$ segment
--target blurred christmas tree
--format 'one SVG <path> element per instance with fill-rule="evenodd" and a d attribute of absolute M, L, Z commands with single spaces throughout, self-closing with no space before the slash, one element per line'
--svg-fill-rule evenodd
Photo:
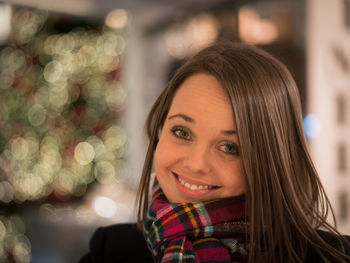
<path fill-rule="evenodd" d="M 123 55 L 125 44 L 122 29 L 111 29 L 103 25 L 93 26 L 68 20 L 64 16 L 49 15 L 45 12 L 25 9 L 13 10 L 12 28 L 8 43 L 0 51 L 0 201 L 4 204 L 21 203 L 27 200 L 67 200 L 71 197 L 79 197 L 84 195 L 91 184 L 97 181 L 105 183 L 116 179 L 124 167 L 124 146 L 127 138 L 123 129 L 117 124 L 126 100 L 126 92 L 120 81 Z"/>

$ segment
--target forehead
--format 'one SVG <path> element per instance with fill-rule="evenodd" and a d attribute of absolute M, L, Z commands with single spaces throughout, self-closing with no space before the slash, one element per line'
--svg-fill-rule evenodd
<path fill-rule="evenodd" d="M 220 83 L 216 78 L 208 74 L 199 73 L 201 74 L 196 74 L 186 79 L 178 89 L 175 95 L 170 109 L 169 114 L 186 113 L 195 115 L 201 116 L 217 118 L 218 120 L 222 120 L 233 123 L 233 114 L 231 104 L 228 97 L 225 92 Z"/>

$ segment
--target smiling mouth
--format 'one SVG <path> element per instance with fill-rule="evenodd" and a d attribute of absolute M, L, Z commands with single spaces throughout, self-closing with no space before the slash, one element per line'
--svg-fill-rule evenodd
<path fill-rule="evenodd" d="M 190 190 L 210 190 L 214 189 L 219 188 L 219 186 L 211 185 L 204 185 L 193 184 L 188 182 L 175 173 L 173 173 L 177 178 L 180 183 L 186 188 Z"/>

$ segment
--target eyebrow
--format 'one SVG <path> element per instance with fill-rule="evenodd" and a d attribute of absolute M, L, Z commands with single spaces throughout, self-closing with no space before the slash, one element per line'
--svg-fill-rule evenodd
<path fill-rule="evenodd" d="M 190 117 L 186 115 L 179 113 L 181 114 L 176 114 L 168 117 L 168 120 L 178 117 L 179 117 L 183 119 L 188 122 L 194 123 L 195 122 L 194 119 L 193 119 Z"/>
<path fill-rule="evenodd" d="M 195 120 L 192 118 L 184 114 L 178 113 L 180 114 L 175 114 L 171 116 L 168 117 L 168 120 L 179 117 L 180 118 L 181 118 L 187 122 L 194 123 L 195 123 Z M 225 135 L 230 135 L 237 134 L 237 131 L 235 130 L 223 130 L 219 132 Z"/>
<path fill-rule="evenodd" d="M 235 130 L 224 130 L 220 132 L 225 135 L 230 135 L 237 134 L 237 131 Z"/>

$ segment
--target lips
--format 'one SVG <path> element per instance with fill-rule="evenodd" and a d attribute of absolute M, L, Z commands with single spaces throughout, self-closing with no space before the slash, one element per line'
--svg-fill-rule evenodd
<path fill-rule="evenodd" d="M 214 188 L 216 186 L 207 185 L 203 185 L 191 184 L 187 182 L 183 179 L 180 177 L 178 177 L 178 179 L 182 185 L 191 190 L 206 190 L 210 189 L 209 190 Z"/>
<path fill-rule="evenodd" d="M 189 190 L 194 192 L 198 192 L 205 193 L 209 192 L 214 189 L 219 188 L 219 186 L 205 184 L 198 182 L 193 181 L 186 178 L 183 178 L 181 177 L 177 174 L 173 172 L 173 174 L 176 178 L 178 182 L 182 187 L 180 188 L 186 188 L 184 189 Z"/>

